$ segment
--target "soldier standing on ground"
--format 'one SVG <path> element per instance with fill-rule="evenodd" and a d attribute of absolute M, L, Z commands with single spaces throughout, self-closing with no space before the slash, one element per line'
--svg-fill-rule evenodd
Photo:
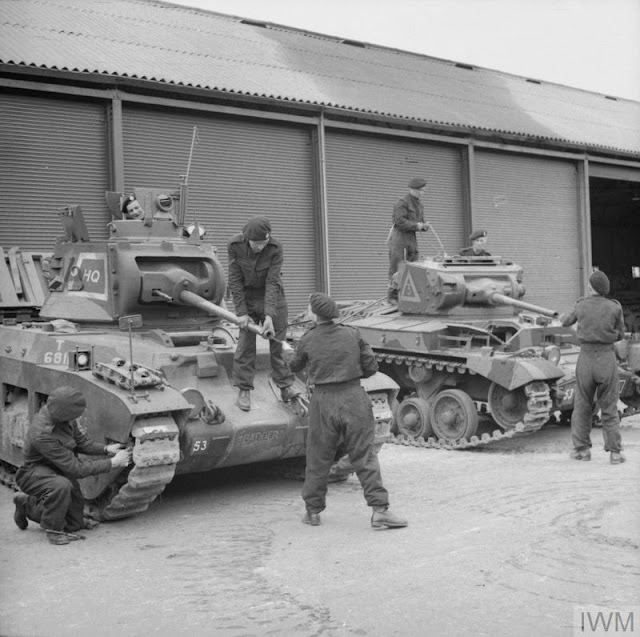
<path fill-rule="evenodd" d="M 409 192 L 398 201 L 394 207 L 392 218 L 393 224 L 388 237 L 389 251 L 389 267 L 388 276 L 389 280 L 388 297 L 390 301 L 397 300 L 398 296 L 397 284 L 394 278 L 402 261 L 415 261 L 419 259 L 419 254 L 416 236 L 416 231 L 426 231 L 430 228 L 430 224 L 424 222 L 424 209 L 421 200 L 426 190 L 427 182 L 424 178 L 412 178 L 408 184 Z"/>
<path fill-rule="evenodd" d="M 265 216 L 255 216 L 246 223 L 242 233 L 231 238 L 228 245 L 229 270 L 228 283 L 233 299 L 240 329 L 233 370 L 234 384 L 239 388 L 238 405 L 244 412 L 251 409 L 250 392 L 254 387 L 256 356 L 256 334 L 247 328 L 251 319 L 257 324 L 262 324 L 264 337 L 278 339 L 269 341 L 271 366 L 274 380 L 281 391 L 282 401 L 289 401 L 299 394 L 293 387 L 294 376 L 283 358 L 281 341 L 285 339 L 288 325 L 288 309 L 281 277 L 283 262 L 283 245 L 271 236 L 271 224 Z"/>
<path fill-rule="evenodd" d="M 56 545 L 68 544 L 70 539 L 78 539 L 72 534 L 80 529 L 92 527 L 83 517 L 84 501 L 78 482 L 79 478 L 108 472 L 115 467 L 125 467 L 131 462 L 131 454 L 118 443 L 106 445 L 91 441 L 87 435 L 81 431 L 76 421 L 85 411 L 87 401 L 79 391 L 67 386 L 63 386 L 54 390 L 36 416 L 28 431 L 23 452 L 25 461 L 16 474 L 16 484 L 22 491 L 14 496 L 15 509 L 14 520 L 21 530 L 26 530 L 29 520 L 39 523 L 46 531 L 49 542 Z M 112 455 L 115 457 L 90 460 L 79 459 L 77 453 L 92 455 Z"/>
<path fill-rule="evenodd" d="M 611 288 L 605 272 L 596 271 L 591 274 L 589 281 L 590 296 L 579 299 L 571 311 L 561 317 L 562 324 L 568 326 L 577 322 L 577 334 L 580 344 L 580 352 L 576 369 L 576 390 L 571 421 L 572 438 L 574 449 L 570 454 L 573 459 L 587 461 L 591 459 L 591 434 L 593 407 L 596 403 L 601 411 L 604 445 L 604 450 L 610 452 L 610 464 L 620 464 L 626 460 L 621 453 L 620 421 L 617 406 L 619 395 L 619 378 L 616 355 L 613 344 L 625 337 L 622 307 L 617 301 L 604 298 Z"/>
<path fill-rule="evenodd" d="M 308 381 L 313 387 L 309 411 L 309 426 L 307 436 L 306 469 L 302 495 L 307 509 L 302 522 L 315 526 L 320 524 L 320 513 L 325 509 L 328 478 L 340 442 L 344 440 L 344 446 L 362 486 L 367 503 L 373 510 L 371 525 L 376 529 L 407 526 L 407 521 L 399 518 L 388 510 L 389 502 L 388 492 L 383 486 L 378 458 L 374 448 L 375 424 L 371 402 L 367 394 L 360 384 L 360 378 L 371 376 L 377 372 L 378 366 L 371 348 L 361 337 L 357 329 L 335 323 L 333 319 L 339 316 L 337 305 L 329 296 L 315 292 L 310 297 L 309 311 L 314 314 L 317 325 L 305 333 L 294 352 L 286 353 L 293 371 L 298 372 L 307 367 Z"/>
<path fill-rule="evenodd" d="M 485 250 L 485 248 L 487 241 L 487 232 L 484 230 L 476 230 L 470 235 L 469 240 L 472 245 L 460 251 L 460 256 L 491 256 L 489 252 Z"/>

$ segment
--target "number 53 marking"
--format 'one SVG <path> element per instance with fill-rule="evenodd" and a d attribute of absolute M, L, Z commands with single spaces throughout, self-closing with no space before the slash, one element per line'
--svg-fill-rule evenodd
<path fill-rule="evenodd" d="M 206 450 L 208 441 L 205 439 L 201 440 L 195 440 L 192 449 L 192 453 L 201 452 L 205 451 Z"/>

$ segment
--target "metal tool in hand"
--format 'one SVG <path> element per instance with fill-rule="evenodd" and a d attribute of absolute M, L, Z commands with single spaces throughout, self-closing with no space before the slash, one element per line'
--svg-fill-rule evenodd
<path fill-rule="evenodd" d="M 180 300 L 226 320 L 236 325 L 239 323 L 239 318 L 232 312 L 204 299 L 198 295 L 187 290 L 180 291 Z M 278 339 L 274 337 L 266 337 L 263 332 L 263 328 L 254 323 L 250 322 L 245 328 L 269 340 L 280 343 L 285 351 L 291 351 L 293 348 L 286 341 Z"/>

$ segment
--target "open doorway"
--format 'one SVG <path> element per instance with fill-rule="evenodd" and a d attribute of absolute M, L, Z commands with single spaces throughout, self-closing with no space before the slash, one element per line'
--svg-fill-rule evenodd
<path fill-rule="evenodd" d="M 611 282 L 610 295 L 624 305 L 626 330 L 640 333 L 640 182 L 595 177 L 589 180 L 590 194 L 592 253 L 592 265 L 606 272 Z"/>

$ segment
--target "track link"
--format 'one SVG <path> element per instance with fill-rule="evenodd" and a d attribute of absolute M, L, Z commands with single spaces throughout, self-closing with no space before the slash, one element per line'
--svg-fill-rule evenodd
<path fill-rule="evenodd" d="M 90 516 L 100 521 L 118 519 L 128 517 L 146 510 L 151 502 L 162 492 L 167 484 L 173 479 L 180 454 L 178 435 L 179 431 L 172 418 L 161 418 L 157 417 L 135 423 L 132 432 L 135 443 L 133 450 L 134 467 L 128 473 L 127 480 L 105 504 L 101 504 L 99 498 L 90 505 Z"/>

